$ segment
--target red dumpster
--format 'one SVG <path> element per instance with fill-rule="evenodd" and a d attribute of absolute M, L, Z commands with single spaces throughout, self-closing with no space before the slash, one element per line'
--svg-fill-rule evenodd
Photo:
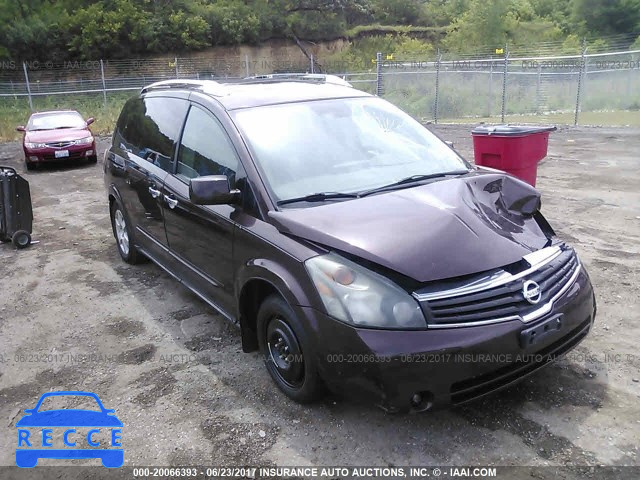
<path fill-rule="evenodd" d="M 474 155 L 476 165 L 485 166 L 502 170 L 519 178 L 534 186 L 536 182 L 538 162 L 547 155 L 549 133 L 557 127 L 516 126 L 512 125 L 505 125 L 491 126 L 481 125 L 472 130 L 474 145 Z"/>

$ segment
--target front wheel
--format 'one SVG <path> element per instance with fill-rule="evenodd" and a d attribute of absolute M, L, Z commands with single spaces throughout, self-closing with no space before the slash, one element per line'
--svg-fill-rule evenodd
<path fill-rule="evenodd" d="M 316 368 L 314 359 L 310 353 L 311 349 L 298 320 L 295 314 L 287 303 L 280 296 L 272 295 L 267 298 L 260 307 L 257 320 L 258 341 L 268 372 L 279 388 L 290 398 L 299 403 L 309 403 L 320 398 L 323 392 L 323 385 Z"/>
<path fill-rule="evenodd" d="M 142 262 L 142 257 L 135 247 L 132 241 L 131 227 L 129 223 L 122 207 L 116 199 L 111 206 L 111 218 L 112 228 L 120 255 L 124 261 L 130 264 L 136 264 Z"/>

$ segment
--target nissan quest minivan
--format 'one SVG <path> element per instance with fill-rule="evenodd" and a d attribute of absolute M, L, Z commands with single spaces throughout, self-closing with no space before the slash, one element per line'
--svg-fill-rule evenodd
<path fill-rule="evenodd" d="M 147 257 L 240 328 L 244 352 L 259 350 L 276 385 L 296 402 L 313 402 L 326 388 L 370 401 L 389 411 L 422 411 L 475 399 L 520 380 L 575 347 L 589 332 L 597 310 L 589 276 L 573 249 L 557 237 L 541 213 L 540 192 L 523 182 L 500 171 L 474 167 L 414 119 L 384 100 L 357 90 L 338 77 L 302 74 L 258 77 L 228 84 L 206 81 L 174 80 L 151 84 L 124 105 L 105 158 L 104 173 L 113 230 L 122 260 L 134 264 Z"/>

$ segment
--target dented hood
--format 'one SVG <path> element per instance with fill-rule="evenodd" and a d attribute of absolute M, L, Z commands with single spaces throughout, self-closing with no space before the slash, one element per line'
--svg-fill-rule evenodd
<path fill-rule="evenodd" d="M 519 261 L 524 255 L 544 247 L 549 241 L 533 216 L 540 206 L 540 193 L 527 184 L 507 175 L 477 171 L 464 176 L 347 201 L 326 204 L 310 208 L 290 209 L 269 213 L 272 223 L 283 233 L 299 237 L 369 260 L 420 282 L 442 279 L 481 272 Z"/>

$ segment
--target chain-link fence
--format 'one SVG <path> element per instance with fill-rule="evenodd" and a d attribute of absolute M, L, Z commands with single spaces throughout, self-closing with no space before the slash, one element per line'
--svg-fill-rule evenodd
<path fill-rule="evenodd" d="M 496 121 L 548 122 L 580 124 L 583 112 L 603 114 L 599 123 L 607 124 L 617 115 L 613 123 L 624 123 L 623 112 L 628 116 L 640 116 L 640 50 L 591 54 L 585 49 L 578 55 L 519 56 L 511 54 L 506 47 L 501 53 L 480 59 L 476 56 L 459 57 L 446 53 L 424 56 L 419 54 L 401 55 L 379 53 L 371 61 L 369 68 L 346 72 L 343 66 L 320 62 L 311 55 L 300 53 L 299 57 L 253 59 L 246 55 L 236 58 L 208 58 L 204 57 L 70 62 L 0 62 L 0 103 L 28 106 L 29 110 L 40 110 L 65 104 L 72 108 L 74 102 L 90 96 L 96 105 L 120 107 L 125 98 L 146 85 L 161 80 L 177 78 L 224 80 L 271 73 L 328 71 L 339 74 L 358 88 L 384 97 L 423 121 Z"/>
<path fill-rule="evenodd" d="M 424 61 L 417 59 L 382 59 L 382 74 L 376 78 L 376 87 L 388 99 L 415 116 L 434 122 L 450 120 L 479 119 L 493 119 L 501 121 L 521 117 L 528 121 L 544 121 L 549 115 L 566 119 L 566 123 L 579 124 L 581 112 L 612 113 L 624 111 L 637 113 L 640 121 L 640 50 L 634 51 L 540 57 L 512 57 L 507 53 L 500 58 L 468 59 L 453 59 L 438 54 L 434 60 Z"/>

